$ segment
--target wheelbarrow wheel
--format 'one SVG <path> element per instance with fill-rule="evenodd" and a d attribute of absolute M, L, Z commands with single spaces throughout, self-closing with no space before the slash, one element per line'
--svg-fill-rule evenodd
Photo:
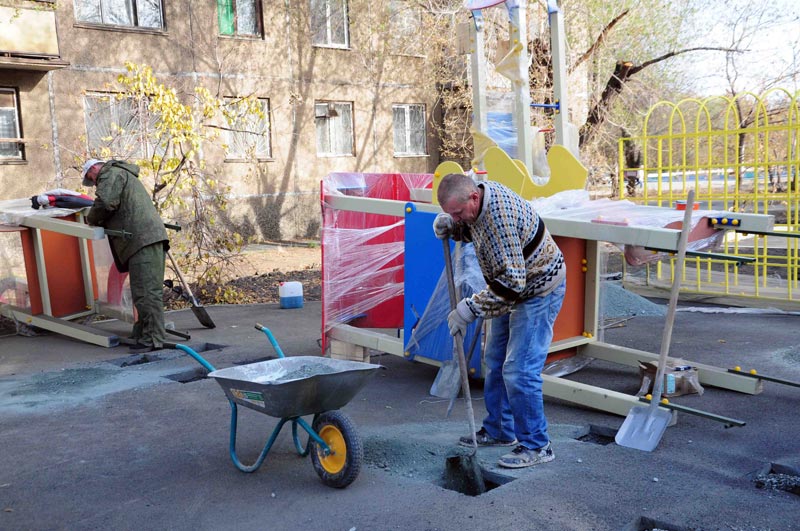
<path fill-rule="evenodd" d="M 315 470 L 325 485 L 335 488 L 344 488 L 353 482 L 359 474 L 363 457 L 363 447 L 354 425 L 349 417 L 339 411 L 329 411 L 318 415 L 313 422 L 313 429 L 330 448 L 332 452 L 327 455 L 318 443 L 314 443 L 311 453 L 311 459 Z"/>

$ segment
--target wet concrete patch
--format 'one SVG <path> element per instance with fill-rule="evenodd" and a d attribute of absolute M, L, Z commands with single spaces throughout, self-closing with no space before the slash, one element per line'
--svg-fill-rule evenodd
<path fill-rule="evenodd" d="M 65 369 L 61 371 L 34 375 L 27 379 L 14 389 L 8 392 L 8 396 L 17 397 L 32 396 L 46 394 L 56 396 L 62 394 L 71 393 L 92 387 L 99 382 L 107 380 L 114 371 L 100 368 L 82 368 L 80 369 Z"/>
<path fill-rule="evenodd" d="M 446 488 L 445 475 L 446 458 L 460 451 L 470 451 L 457 445 L 458 438 L 466 432 L 466 422 L 457 422 L 447 421 L 437 424 L 406 424 L 383 427 L 380 431 L 366 430 L 362 433 L 365 465 L 408 480 L 426 482 L 441 488 Z M 511 451 L 510 447 L 478 448 L 477 458 L 488 492 L 518 479 L 542 468 L 536 467 L 517 469 L 500 468 L 497 462 L 499 457 Z M 582 434 L 590 433 L 590 426 L 558 425 L 551 425 L 549 430 L 551 438 L 557 448 L 568 440 L 577 445 L 581 444 L 574 440 Z"/>
<path fill-rule="evenodd" d="M 800 346 L 792 346 L 785 349 L 783 349 L 777 352 L 778 357 L 791 365 L 800 366 Z"/>

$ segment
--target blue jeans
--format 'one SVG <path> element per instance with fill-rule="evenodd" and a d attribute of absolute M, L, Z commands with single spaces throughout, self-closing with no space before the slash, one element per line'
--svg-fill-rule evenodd
<path fill-rule="evenodd" d="M 543 405 L 542 382 L 541 374 L 553 335 L 553 325 L 562 305 L 566 289 L 566 280 L 547 296 L 532 298 L 515 305 L 509 313 L 490 321 L 486 349 L 484 357 L 487 368 L 484 387 L 485 404 L 488 414 L 483 421 L 483 426 L 491 437 L 505 441 L 517 439 L 520 444 L 530 449 L 543 448 L 549 441 Z"/>

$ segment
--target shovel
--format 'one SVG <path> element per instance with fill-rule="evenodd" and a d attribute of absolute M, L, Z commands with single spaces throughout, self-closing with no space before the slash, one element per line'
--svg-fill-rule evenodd
<path fill-rule="evenodd" d="M 191 309 L 195 316 L 202 325 L 207 328 L 215 328 L 215 324 L 206 310 L 196 299 L 190 289 L 188 284 L 185 280 L 171 252 L 167 251 L 166 253 L 170 260 L 179 278 L 182 289 L 182 295 L 191 305 Z M 169 287 L 169 283 L 165 285 Z M 171 289 L 175 291 L 175 287 Z"/>
<path fill-rule="evenodd" d="M 467 364 L 463 348 L 463 339 L 459 331 L 453 338 L 457 350 L 456 355 L 461 376 L 461 385 L 466 403 L 467 414 L 472 441 L 472 447 L 468 454 L 460 454 L 448 456 L 446 461 L 445 474 L 445 485 L 467 494 L 476 495 L 486 492 L 486 488 L 479 463 L 476 455 L 477 451 L 476 429 L 468 378 Z M 442 240 L 451 310 L 456 310 L 457 300 L 450 250 L 449 239 Z"/>
<path fill-rule="evenodd" d="M 691 219 L 694 202 L 694 191 L 690 190 L 688 194 L 681 233 L 679 238 L 677 259 L 661 346 L 654 386 L 653 394 L 649 405 L 632 407 L 615 437 L 616 443 L 623 446 L 649 452 L 654 450 L 660 441 L 672 417 L 672 412 L 659 408 L 663 384 L 663 377 L 668 355 L 681 278 L 686 251 L 688 236 L 691 229 Z"/>

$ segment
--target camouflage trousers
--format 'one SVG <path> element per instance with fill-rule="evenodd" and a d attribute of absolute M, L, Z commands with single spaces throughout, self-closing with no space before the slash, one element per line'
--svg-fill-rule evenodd
<path fill-rule="evenodd" d="M 165 254 L 163 242 L 158 242 L 144 247 L 131 256 L 128 263 L 131 293 L 137 313 L 137 319 L 134 325 L 131 338 L 144 345 L 161 348 L 165 340 L 164 308 L 163 303 L 163 284 L 165 269 Z"/>

